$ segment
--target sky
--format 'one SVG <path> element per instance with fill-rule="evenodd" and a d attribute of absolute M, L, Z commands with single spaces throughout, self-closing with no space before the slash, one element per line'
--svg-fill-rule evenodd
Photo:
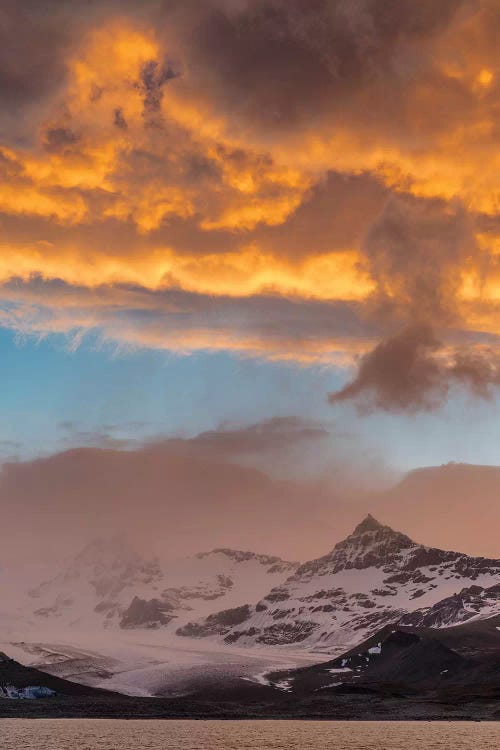
<path fill-rule="evenodd" d="M 367 492 L 381 492 L 414 468 L 455 463 L 498 465 L 500 368 L 500 183 L 499 179 L 500 19 L 497 0 L 142 0 L 37 1 L 4 1 L 0 10 L 0 465 L 0 499 L 10 523 L 13 552 L 18 539 L 33 541 L 42 505 L 55 529 L 65 529 L 77 515 L 82 539 L 103 525 L 110 531 L 120 515 L 137 524 L 122 508 L 145 502 L 153 518 L 164 496 L 186 547 L 202 543 L 202 534 L 188 532 L 203 507 L 214 523 L 206 528 L 207 539 L 272 547 L 273 541 L 263 530 L 266 504 L 290 493 L 289 555 L 299 543 L 311 493 L 317 493 L 317 517 L 308 529 L 301 555 L 336 535 L 335 513 L 362 506 Z M 105 485 L 110 466 L 124 459 L 137 468 L 125 501 L 123 485 Z M 75 457 L 84 461 L 96 484 L 75 494 Z M 263 507 L 250 535 L 241 534 L 243 496 L 249 510 Z M 457 543 L 469 543 L 465 531 L 474 511 L 473 496 L 461 511 Z M 164 467 L 148 490 L 142 473 L 150 460 Z M 209 484 L 229 472 L 224 491 Z M 141 530 L 144 543 L 154 532 L 154 523 Z M 200 486 L 191 486 L 192 472 L 200 472 Z M 232 519 L 219 534 L 222 514 Z"/>

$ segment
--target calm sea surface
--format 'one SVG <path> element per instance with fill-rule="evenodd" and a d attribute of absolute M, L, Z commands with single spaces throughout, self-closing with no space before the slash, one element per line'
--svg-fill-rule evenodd
<path fill-rule="evenodd" d="M 500 750 L 500 723 L 491 723 L 331 722 L 269 721 L 126 721 L 104 720 L 16 720 L 0 720 L 0 747 L 4 750 L 259 750 L 301 750 L 331 748 L 335 750 L 470 750 Z"/>

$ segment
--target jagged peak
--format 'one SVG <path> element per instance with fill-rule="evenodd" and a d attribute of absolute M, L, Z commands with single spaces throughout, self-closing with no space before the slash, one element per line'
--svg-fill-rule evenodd
<path fill-rule="evenodd" d="M 346 550 L 350 550 L 349 554 L 357 556 L 366 554 L 368 549 L 372 549 L 372 553 L 375 549 L 398 548 L 407 548 L 413 546 L 418 546 L 411 538 L 400 532 L 393 529 L 389 526 L 382 524 L 369 513 L 355 528 L 353 532 L 343 540 L 337 543 L 329 556 L 330 558 L 345 554 Z"/>
<path fill-rule="evenodd" d="M 379 522 L 369 513 L 368 513 L 361 523 L 356 526 L 352 535 L 359 535 L 363 534 L 367 532 L 377 531 L 381 530 L 385 528 L 390 528 L 384 526 Z"/>

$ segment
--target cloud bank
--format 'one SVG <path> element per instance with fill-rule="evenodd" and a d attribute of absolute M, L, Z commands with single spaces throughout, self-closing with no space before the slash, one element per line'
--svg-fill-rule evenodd
<path fill-rule="evenodd" d="M 4 464 L 0 472 L 0 498 L 4 536 L 2 560 L 15 560 L 21 546 L 27 561 L 50 561 L 74 554 L 75 546 L 86 544 L 90 538 L 122 534 L 131 538 L 139 547 L 169 559 L 217 547 L 229 547 L 267 551 L 291 557 L 313 555 L 319 547 L 327 549 L 338 530 L 346 531 L 364 509 L 362 501 L 368 484 L 383 485 L 383 474 L 362 477 L 359 469 L 354 470 L 354 451 L 350 447 L 349 460 L 331 441 L 330 429 L 293 417 L 280 417 L 251 425 L 227 426 L 189 438 L 164 436 L 144 445 L 111 443 L 107 434 L 78 434 L 76 425 L 62 425 L 70 434 L 72 444 L 81 439 L 88 447 L 73 448 L 35 460 Z M 330 471 L 320 478 L 317 472 L 304 479 L 308 452 L 323 454 Z"/>
<path fill-rule="evenodd" d="M 357 389 L 381 358 L 394 356 L 394 343 L 421 324 L 434 326 L 436 340 L 462 351 L 448 374 L 480 393 L 497 383 L 495 373 L 486 376 L 485 345 L 496 355 L 498 340 L 500 217 L 498 198 L 499 19 L 496 0 L 358 0 L 265 0 L 86 2 L 16 3 L 6 0 L 0 14 L 0 324 L 28 335 L 66 334 L 75 344 L 90 330 L 120 346 L 145 346 L 181 352 L 222 349 L 244 355 L 304 362 L 354 363 L 364 353 Z M 417 356 L 416 368 L 434 383 L 426 392 L 433 403 L 446 386 L 435 384 L 430 358 Z M 409 394 L 410 408 L 429 407 L 428 397 Z M 375 402 L 385 408 L 391 400 L 381 392 Z"/>
<path fill-rule="evenodd" d="M 74 448 L 31 461 L 4 464 L 0 472 L 0 501 L 2 508 L 2 566 L 19 564 L 19 549 L 23 549 L 22 564 L 60 564 L 61 559 L 71 557 L 91 539 L 124 536 L 145 553 L 169 559 L 219 547 L 248 549 L 300 560 L 312 559 L 329 551 L 337 541 L 345 537 L 368 511 L 424 543 L 484 555 L 496 555 L 500 470 L 496 467 L 446 466 L 412 472 L 395 485 L 396 477 L 369 463 L 354 439 L 346 448 L 332 441 L 332 430 L 291 417 L 271 419 L 254 425 L 227 426 L 189 438 L 165 437 L 145 445 L 109 445 L 99 434 L 85 436 L 88 447 Z M 303 478 L 306 452 L 324 452 L 331 470 L 318 479 L 318 474 Z M 74 433 L 76 425 L 65 426 Z"/>

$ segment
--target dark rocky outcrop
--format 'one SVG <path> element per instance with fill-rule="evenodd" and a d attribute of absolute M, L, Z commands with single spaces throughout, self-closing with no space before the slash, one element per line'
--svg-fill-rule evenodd
<path fill-rule="evenodd" d="M 188 623 L 175 631 L 179 635 L 194 637 L 203 637 L 209 635 L 222 635 L 228 632 L 232 628 L 241 625 L 250 615 L 250 605 L 242 605 L 244 606 L 229 609 L 210 615 L 200 623 Z"/>
<path fill-rule="evenodd" d="M 167 624 L 173 617 L 171 613 L 173 609 L 172 605 L 164 601 L 154 598 L 150 600 L 143 600 L 136 596 L 133 599 L 130 605 L 123 613 L 120 622 L 120 627 L 124 629 L 131 628 L 156 628 Z"/>

